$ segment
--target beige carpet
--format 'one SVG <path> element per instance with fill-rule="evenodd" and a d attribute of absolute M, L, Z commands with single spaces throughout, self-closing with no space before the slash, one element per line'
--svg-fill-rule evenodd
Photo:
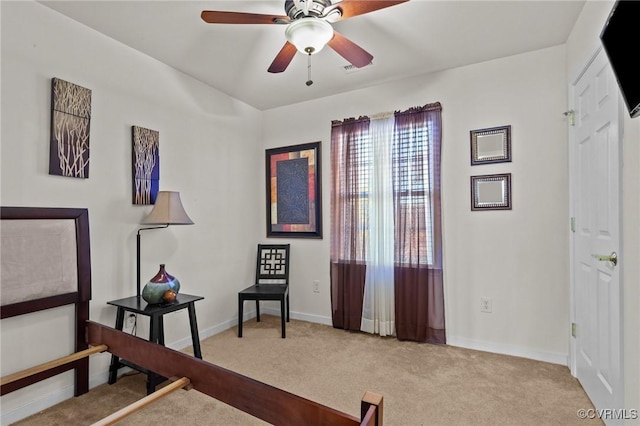
<path fill-rule="evenodd" d="M 359 416 L 360 399 L 367 390 L 382 394 L 384 398 L 384 425 L 570 425 L 603 424 L 598 420 L 581 420 L 576 414 L 579 409 L 594 408 L 580 385 L 571 375 L 567 367 L 515 357 L 487 353 L 442 345 L 421 344 L 338 330 L 328 326 L 294 320 L 287 325 L 287 339 L 280 339 L 279 318 L 265 315 L 261 324 L 252 320 L 245 323 L 243 339 L 236 338 L 236 327 L 202 341 L 203 359 L 353 415 Z M 198 392 L 179 390 L 121 421 L 122 425 L 255 425 L 263 422 Z M 18 423 L 22 425 L 73 425 L 90 424 L 145 396 L 144 375 L 137 374 L 120 378 L 115 385 L 102 385 L 93 389 L 87 394 L 64 402 Z"/>

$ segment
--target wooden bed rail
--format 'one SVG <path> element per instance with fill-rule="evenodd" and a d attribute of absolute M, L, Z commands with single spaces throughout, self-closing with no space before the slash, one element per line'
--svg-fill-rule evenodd
<path fill-rule="evenodd" d="M 111 353 L 165 377 L 188 377 L 193 388 L 218 400 L 274 425 L 287 424 L 307 424 L 333 426 L 352 426 L 361 424 L 382 426 L 382 396 L 368 392 L 364 395 L 361 406 L 363 420 L 367 418 L 367 423 L 361 423 L 361 419 L 250 378 L 205 361 L 91 321 L 86 321 L 86 337 L 89 344 L 94 346 L 107 345 Z"/>
<path fill-rule="evenodd" d="M 74 362 L 85 358 L 96 353 L 104 352 L 109 348 L 105 345 L 97 345 L 97 346 L 63 357 L 14 373 L 8 375 L 0 378 L 0 388 L 2 388 L 2 394 L 4 394 L 9 385 L 15 382 L 21 381 L 48 371 L 74 363 Z"/>
<path fill-rule="evenodd" d="M 93 424 L 92 426 L 108 426 L 116 423 L 131 414 L 164 396 L 176 390 L 190 385 L 190 379 L 183 377 L 162 388 L 134 403 L 116 412 Z"/>

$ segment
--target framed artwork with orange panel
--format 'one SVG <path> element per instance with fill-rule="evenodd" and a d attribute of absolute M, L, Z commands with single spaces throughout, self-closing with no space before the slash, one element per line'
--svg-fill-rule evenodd
<path fill-rule="evenodd" d="M 266 149 L 266 211 L 267 237 L 306 238 L 322 238 L 321 174 L 321 141 L 297 145 L 270 149 Z"/>

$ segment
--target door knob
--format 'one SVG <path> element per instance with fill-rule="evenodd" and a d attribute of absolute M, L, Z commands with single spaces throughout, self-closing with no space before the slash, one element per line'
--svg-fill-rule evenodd
<path fill-rule="evenodd" d="M 599 261 L 607 261 L 611 262 L 614 266 L 616 266 L 618 261 L 617 254 L 616 252 L 613 252 L 609 255 L 602 255 L 592 254 L 592 258 L 593 257 Z"/>

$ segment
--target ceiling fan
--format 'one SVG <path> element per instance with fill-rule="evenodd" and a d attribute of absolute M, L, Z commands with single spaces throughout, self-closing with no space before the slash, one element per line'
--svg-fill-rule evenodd
<path fill-rule="evenodd" d="M 327 44 L 335 51 L 354 66 L 358 68 L 368 65 L 372 61 L 373 56 L 355 43 L 333 29 L 332 23 L 399 4 L 409 0 L 344 0 L 340 1 L 324 0 L 286 0 L 284 5 L 286 16 L 224 11 L 203 11 L 200 16 L 205 22 L 215 24 L 275 24 L 288 25 L 285 30 L 286 42 L 268 69 L 269 73 L 279 73 L 285 71 L 295 55 L 297 50 L 310 56 L 318 52 Z M 311 84 L 310 79 L 307 84 Z"/>

